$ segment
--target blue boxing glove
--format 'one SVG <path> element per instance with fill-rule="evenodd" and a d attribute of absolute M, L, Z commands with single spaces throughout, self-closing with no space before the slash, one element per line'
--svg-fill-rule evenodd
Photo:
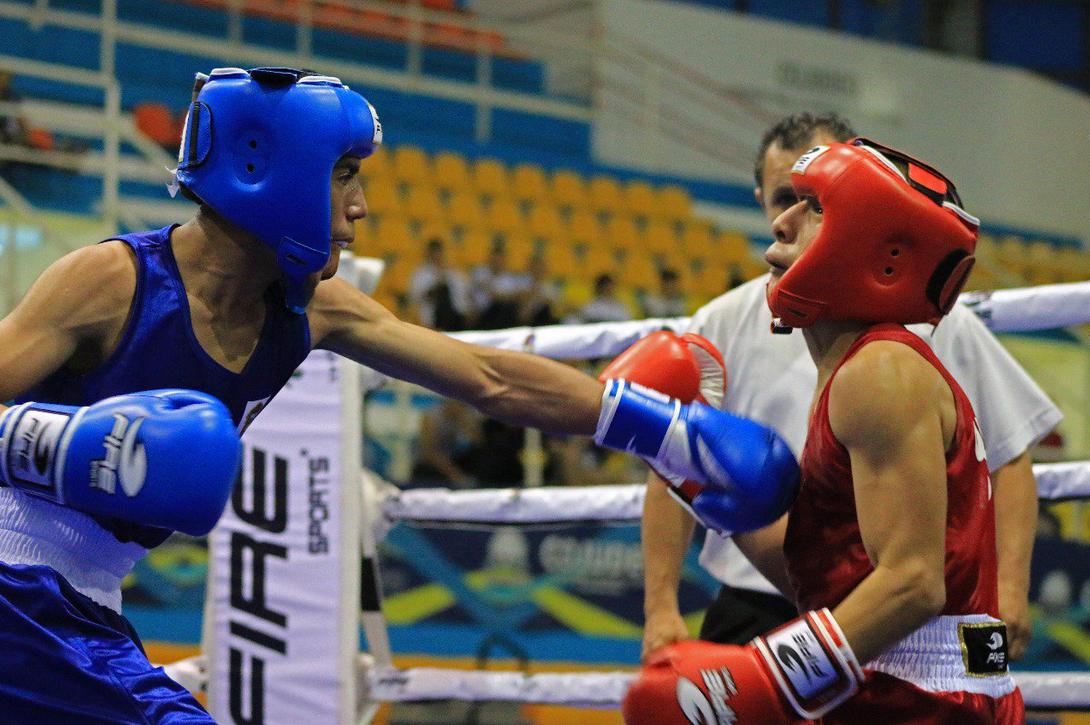
<path fill-rule="evenodd" d="M 113 517 L 135 523 L 178 530 L 197 536 L 208 533 L 220 517 L 237 476 L 241 451 L 240 439 L 227 408 L 212 396 L 190 390 L 158 390 L 112 397 L 83 408 L 30 402 L 10 408 L 0 416 L 0 482 L 63 506 L 91 514 Z"/>
<path fill-rule="evenodd" d="M 688 503 L 694 514 L 707 526 L 722 533 L 750 531 L 771 524 L 788 510 L 798 491 L 799 469 L 793 454 L 778 433 L 767 426 L 697 403 L 685 405 L 656 391 L 622 380 L 609 380 L 606 384 L 602 407 L 594 439 L 599 445 L 636 454 L 648 461 L 656 470 L 705 483 L 704 487 Z"/>

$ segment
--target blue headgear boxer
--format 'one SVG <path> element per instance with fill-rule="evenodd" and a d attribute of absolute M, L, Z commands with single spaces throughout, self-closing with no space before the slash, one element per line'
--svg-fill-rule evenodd
<path fill-rule="evenodd" d="M 337 161 L 344 156 L 366 158 L 382 140 L 382 129 L 374 108 L 361 96 L 335 78 L 287 68 L 217 68 L 206 77 L 198 73 L 193 102 L 188 109 L 175 180 L 229 222 L 245 230 L 275 250 L 285 285 L 285 302 L 294 312 L 303 313 L 309 298 L 303 281 L 325 266 L 332 251 L 330 176 Z"/>

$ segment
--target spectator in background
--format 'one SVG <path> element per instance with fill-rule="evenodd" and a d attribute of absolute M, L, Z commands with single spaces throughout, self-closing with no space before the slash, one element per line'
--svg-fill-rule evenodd
<path fill-rule="evenodd" d="M 412 482 L 429 485 L 445 485 L 458 488 L 466 488 L 476 485 L 477 460 L 480 452 L 480 427 L 482 416 L 473 409 L 452 399 L 443 399 L 427 411 L 422 418 L 416 460 L 411 476 Z"/>
<path fill-rule="evenodd" d="M 528 285 L 522 293 L 519 308 L 519 324 L 534 326 L 557 324 L 560 320 L 556 313 L 557 306 L 560 295 L 556 285 L 548 279 L 546 261 L 543 255 L 535 255 L 530 262 L 527 276 Z"/>
<path fill-rule="evenodd" d="M 0 104 L 4 104 L 8 108 L 0 107 L 0 143 L 26 146 L 28 141 L 29 128 L 19 112 L 18 105 L 21 99 L 12 89 L 13 74 L 8 70 L 0 69 Z"/>
<path fill-rule="evenodd" d="M 688 303 L 681 289 L 680 280 L 677 270 L 670 268 L 662 268 L 659 273 L 660 288 L 658 293 L 651 293 L 646 296 L 643 303 L 645 316 L 657 318 L 682 317 L 688 314 Z"/>
<path fill-rule="evenodd" d="M 479 315 L 475 325 L 478 329 L 499 329 L 512 327 L 519 324 L 519 298 L 529 289 L 530 281 L 527 275 L 515 273 L 508 268 L 506 249 L 502 240 L 497 239 L 493 244 L 487 263 L 474 268 L 471 276 L 473 295 Z"/>
<path fill-rule="evenodd" d="M 579 309 L 575 316 L 575 321 L 588 323 L 601 322 L 614 322 L 625 321 L 633 319 L 632 311 L 616 295 L 616 282 L 612 275 L 604 273 L 596 277 L 594 286 L 595 292 L 595 297 Z"/>
<path fill-rule="evenodd" d="M 409 297 L 421 324 L 440 330 L 455 331 L 464 329 L 474 310 L 470 295 L 468 281 L 463 273 L 449 266 L 446 259 L 443 240 L 436 238 L 427 243 L 426 261 L 414 271 L 410 281 Z"/>

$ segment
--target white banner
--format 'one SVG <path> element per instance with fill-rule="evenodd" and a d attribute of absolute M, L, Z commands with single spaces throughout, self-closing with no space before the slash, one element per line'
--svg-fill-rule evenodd
<path fill-rule="evenodd" d="M 353 481 L 359 464 L 358 368 L 323 350 L 309 355 L 290 382 L 246 432 L 242 473 L 224 517 L 210 538 L 212 575 L 212 628 L 209 706 L 217 722 L 239 725 L 334 725 L 351 722 L 355 713 L 353 663 L 358 650 L 359 575 L 359 487 L 342 486 L 342 470 L 349 470 Z"/>

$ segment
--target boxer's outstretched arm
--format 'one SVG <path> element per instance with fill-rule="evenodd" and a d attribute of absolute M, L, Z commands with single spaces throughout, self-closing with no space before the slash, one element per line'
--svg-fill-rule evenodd
<path fill-rule="evenodd" d="M 835 435 L 849 453 L 857 514 L 863 544 L 874 569 L 832 612 L 860 663 L 873 659 L 941 611 L 946 599 L 944 574 L 947 498 L 945 450 L 956 419 L 953 394 L 938 371 L 907 346 L 892 342 L 875 342 L 867 345 L 842 367 L 833 382 L 829 398 L 829 421 Z"/>
<path fill-rule="evenodd" d="M 412 382 L 473 405 L 489 416 L 516 424 L 558 433 L 593 434 L 599 416 L 603 387 L 598 381 L 569 366 L 539 356 L 466 344 L 436 331 L 399 320 L 385 308 L 344 281 L 333 279 L 320 283 L 308 311 L 313 346 L 333 351 L 392 377 Z"/>

